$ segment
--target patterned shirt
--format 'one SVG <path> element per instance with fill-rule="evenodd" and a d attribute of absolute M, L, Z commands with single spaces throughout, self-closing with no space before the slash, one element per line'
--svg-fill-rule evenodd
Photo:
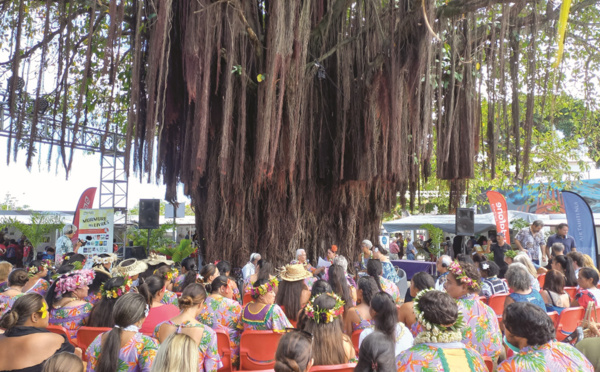
<path fill-rule="evenodd" d="M 467 294 L 457 301 L 459 310 L 463 315 L 463 319 L 466 325 L 462 330 L 463 339 L 462 342 L 467 346 L 477 351 L 480 355 L 489 357 L 496 361 L 502 350 L 502 336 L 496 314 L 489 306 L 481 302 L 476 294 Z"/>
<path fill-rule="evenodd" d="M 239 353 L 241 333 L 243 329 L 241 318 L 242 307 L 238 302 L 228 298 L 220 296 L 216 298 L 208 295 L 205 302 L 205 306 L 202 312 L 196 320 L 210 327 L 214 330 L 222 330 L 228 333 L 230 341 L 231 355 L 232 364 L 236 366 L 239 364 Z"/>
<path fill-rule="evenodd" d="M 49 282 L 43 279 L 38 279 L 38 281 L 29 289 L 24 293 L 37 293 L 45 297 L 46 294 L 50 286 Z"/>
<path fill-rule="evenodd" d="M 422 372 L 487 372 L 488 370 L 481 355 L 474 350 L 459 343 L 449 343 L 447 344 L 419 344 L 399 354 L 396 358 L 397 372 L 409 371 Z"/>
<path fill-rule="evenodd" d="M 526 227 L 521 230 L 514 238 L 519 241 L 521 245 L 527 252 L 532 260 L 539 260 L 540 258 L 539 254 L 541 247 L 545 245 L 545 242 L 543 233 L 541 230 L 537 233 L 533 234 L 530 227 Z"/>
<path fill-rule="evenodd" d="M 55 325 L 60 325 L 67 329 L 71 339 L 76 338 L 77 329 L 84 325 L 85 320 L 88 318 L 93 306 L 92 304 L 86 302 L 86 303 L 73 307 L 64 307 L 57 309 L 51 309 L 49 323 Z"/>
<path fill-rule="evenodd" d="M 494 276 L 495 277 L 491 277 L 482 279 L 482 283 L 481 294 L 488 298 L 495 294 L 508 293 L 508 286 L 506 282 Z"/>
<path fill-rule="evenodd" d="M 56 242 L 55 259 L 57 267 L 62 263 L 63 257 L 66 253 L 73 252 L 73 244 L 69 237 L 65 235 L 59 237 Z"/>
<path fill-rule="evenodd" d="M 573 372 L 577 371 L 586 372 L 594 372 L 594 367 L 579 351 L 569 344 L 557 342 L 553 340 L 545 344 L 537 346 L 528 346 L 520 350 L 521 351 L 505 361 L 498 366 L 498 372 L 505 372 L 522 371 L 533 372 L 544 372 L 567 371 Z"/>
<path fill-rule="evenodd" d="M 244 330 L 271 330 L 277 332 L 283 332 L 287 328 L 294 328 L 279 305 L 275 304 L 269 305 L 265 305 L 256 313 L 252 313 L 249 308 L 249 305 L 255 302 L 251 302 L 245 306 L 242 312 L 242 319 Z"/>
<path fill-rule="evenodd" d="M 176 294 L 175 293 L 168 290 L 165 290 L 161 303 L 165 304 L 170 304 L 176 306 L 178 306 L 178 299 Z"/>
<path fill-rule="evenodd" d="M 396 283 L 400 280 L 394 267 L 391 262 L 385 261 L 381 262 L 383 270 L 382 276 L 386 279 L 390 280 L 391 282 Z"/>
<path fill-rule="evenodd" d="M 158 349 L 158 344 L 156 340 L 137 332 L 126 345 L 119 350 L 119 358 L 117 372 L 150 372 Z M 95 338 L 86 351 L 88 361 L 86 371 L 91 372 L 95 371 L 101 351 L 102 333 Z"/>
<path fill-rule="evenodd" d="M 398 288 L 395 283 L 392 282 L 380 276 L 379 278 L 380 280 L 381 288 L 386 292 L 391 295 L 396 305 L 401 305 L 403 302 L 403 297 L 402 297 Z"/>
<path fill-rule="evenodd" d="M 0 306 L 0 318 L 6 312 L 11 309 L 15 301 L 19 298 L 24 295 L 24 293 L 20 293 L 12 297 L 7 296 L 3 294 L 0 294 L 0 304 L 4 306 Z"/>

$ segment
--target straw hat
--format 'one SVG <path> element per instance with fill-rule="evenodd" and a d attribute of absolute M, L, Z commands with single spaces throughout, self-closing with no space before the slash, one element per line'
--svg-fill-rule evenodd
<path fill-rule="evenodd" d="M 93 257 L 94 264 L 111 264 L 117 261 L 117 255 L 113 253 L 104 253 Z"/>
<path fill-rule="evenodd" d="M 314 276 L 310 272 L 306 270 L 303 264 L 290 264 L 292 265 L 287 265 L 283 267 L 280 271 L 280 276 L 282 280 L 287 281 L 297 281 L 305 279 Z"/>
<path fill-rule="evenodd" d="M 148 259 L 144 260 L 148 265 L 152 266 L 157 265 L 163 263 L 169 265 L 173 265 L 174 261 L 170 260 L 168 260 L 166 256 L 162 255 L 159 255 L 153 252 L 149 255 Z"/>
<path fill-rule="evenodd" d="M 113 269 L 113 275 L 126 276 L 131 277 L 142 273 L 148 269 L 148 265 L 141 261 L 139 261 L 134 258 L 130 258 L 120 262 L 118 266 Z"/>

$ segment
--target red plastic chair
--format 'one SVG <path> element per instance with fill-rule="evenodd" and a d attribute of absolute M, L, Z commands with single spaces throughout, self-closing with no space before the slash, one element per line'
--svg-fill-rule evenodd
<path fill-rule="evenodd" d="M 543 288 L 545 281 L 546 275 L 545 273 L 540 275 L 537 278 L 538 281 L 540 286 L 540 289 L 544 289 Z"/>
<path fill-rule="evenodd" d="M 240 344 L 240 370 L 257 370 L 270 369 L 274 368 L 275 362 L 275 355 L 281 335 L 283 334 L 271 331 L 246 331 L 242 333 Z"/>
<path fill-rule="evenodd" d="M 218 353 L 220 355 L 223 367 L 217 370 L 220 372 L 229 372 L 232 370 L 231 359 L 231 348 L 230 339 L 228 333 L 222 330 L 216 330 L 217 338 Z"/>
<path fill-rule="evenodd" d="M 480 296 L 478 297 L 481 302 L 485 304 L 488 304 L 488 298 L 485 296 Z"/>
<path fill-rule="evenodd" d="M 103 327 L 88 327 L 84 326 L 79 328 L 77 332 L 77 341 L 78 347 L 80 347 L 82 351 L 82 360 L 87 361 L 86 355 L 86 351 L 89 346 L 99 334 L 106 332 L 111 330 L 113 328 Z"/>
<path fill-rule="evenodd" d="M 358 355 L 359 349 L 359 344 L 360 334 L 361 334 L 363 330 L 361 329 L 354 331 L 351 336 L 352 343 L 355 349 L 356 355 Z"/>
<path fill-rule="evenodd" d="M 176 294 L 177 298 L 180 298 L 182 296 L 182 292 L 173 292 Z"/>
<path fill-rule="evenodd" d="M 570 334 L 575 331 L 577 327 L 583 319 L 586 310 L 582 307 L 577 307 L 575 308 L 567 308 L 562 311 L 560 315 L 558 320 L 558 324 L 556 328 L 556 337 L 558 341 L 562 341 L 565 338 Z"/>
<path fill-rule="evenodd" d="M 504 305 L 506 298 L 510 295 L 507 293 L 503 293 L 499 294 L 496 294 L 492 295 L 489 299 L 488 304 L 494 311 L 497 315 L 501 316 L 503 313 L 504 309 Z"/>
<path fill-rule="evenodd" d="M 243 297 L 243 305 L 245 305 L 253 301 L 253 298 L 251 294 L 249 293 L 245 293 Z"/>
<path fill-rule="evenodd" d="M 489 372 L 493 372 L 494 370 L 494 364 L 493 360 L 489 357 L 488 356 L 484 356 L 483 358 L 485 362 L 485 364 Z"/>
<path fill-rule="evenodd" d="M 50 325 L 50 323 L 47 327 L 47 330 L 54 333 L 65 336 L 69 342 L 75 346 L 76 347 L 78 347 L 76 342 L 75 340 L 71 340 L 70 335 L 66 328 L 63 327 L 58 325 Z"/>
<path fill-rule="evenodd" d="M 557 325 L 558 327 L 558 322 L 559 316 L 558 312 L 554 311 L 546 313 L 548 314 L 548 315 L 551 319 L 556 329 Z"/>
<path fill-rule="evenodd" d="M 577 287 L 564 287 L 565 292 L 568 293 L 571 301 L 575 299 L 575 296 L 577 291 Z"/>
<path fill-rule="evenodd" d="M 308 371 L 310 372 L 327 371 L 348 372 L 353 372 L 356 366 L 356 363 L 350 363 L 346 364 L 332 365 L 314 366 Z"/>

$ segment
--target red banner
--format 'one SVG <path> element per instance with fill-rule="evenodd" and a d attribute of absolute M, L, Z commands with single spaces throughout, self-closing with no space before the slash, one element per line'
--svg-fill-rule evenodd
<path fill-rule="evenodd" d="M 77 205 L 77 206 L 74 218 L 73 223 L 78 229 L 74 236 L 72 240 L 77 240 L 79 233 L 79 217 L 81 209 L 91 209 L 93 205 L 95 194 L 97 189 L 96 187 L 92 187 L 85 190 L 82 194 Z"/>
<path fill-rule="evenodd" d="M 504 197 L 501 193 L 494 191 L 488 191 L 486 194 L 490 203 L 491 209 L 494 215 L 495 220 L 496 224 L 496 229 L 498 233 L 504 233 L 506 243 L 510 245 L 509 220 L 507 205 L 506 201 Z"/>

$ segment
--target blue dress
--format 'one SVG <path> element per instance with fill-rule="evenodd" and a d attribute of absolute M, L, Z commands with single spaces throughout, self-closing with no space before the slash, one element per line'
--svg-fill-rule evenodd
<path fill-rule="evenodd" d="M 516 302 L 528 302 L 540 307 L 542 309 L 546 312 L 546 306 L 539 292 L 533 289 L 532 289 L 531 293 L 527 294 L 523 294 L 511 293 L 509 296 Z"/>
<path fill-rule="evenodd" d="M 400 280 L 394 267 L 391 263 L 392 262 L 383 262 L 382 260 L 382 269 L 383 267 L 382 277 L 389 280 L 394 283 L 396 283 Z"/>

